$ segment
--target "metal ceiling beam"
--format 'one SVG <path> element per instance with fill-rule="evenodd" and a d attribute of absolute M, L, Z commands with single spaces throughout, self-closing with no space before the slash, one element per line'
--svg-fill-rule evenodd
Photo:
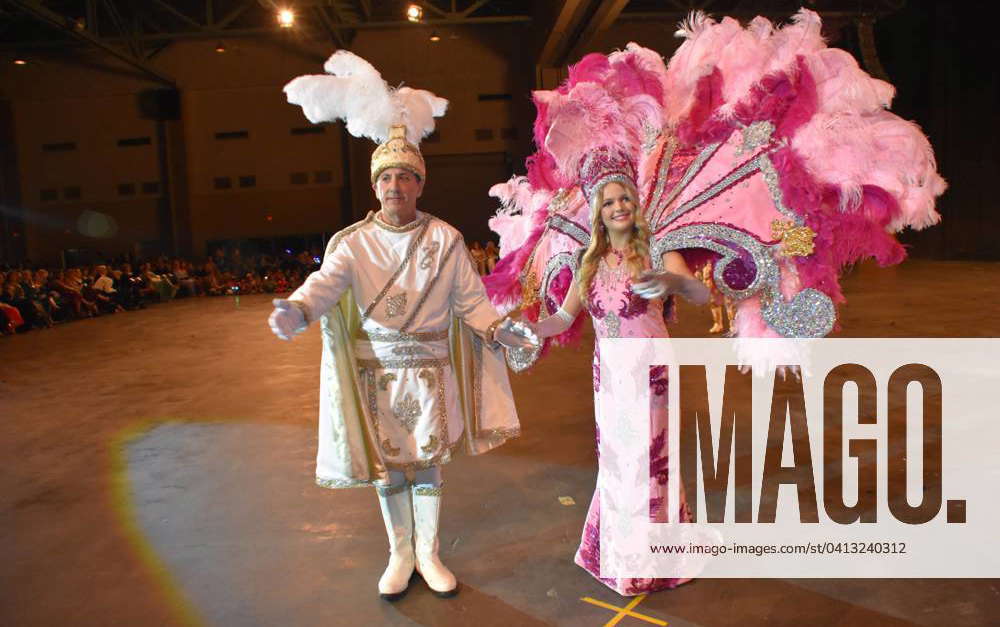
<path fill-rule="evenodd" d="M 489 3 L 492 0 L 479 0 L 471 5 L 471 6 L 460 12 L 461 17 L 467 17 L 469 16 L 480 8 Z"/>
<path fill-rule="evenodd" d="M 589 5 L 589 0 L 562 0 L 560 7 L 556 10 L 551 20 L 551 24 L 541 24 L 539 31 L 548 33 L 541 44 L 536 65 L 540 67 L 554 67 L 560 65 L 559 59 L 564 56 L 568 41 L 572 34 L 579 26 Z"/>
<path fill-rule="evenodd" d="M 58 29 L 74 37 L 98 48 L 108 53 L 156 80 L 169 86 L 176 87 L 176 81 L 137 58 L 109 44 L 104 40 L 96 37 L 85 30 L 77 30 L 75 21 L 52 11 L 43 6 L 36 0 L 10 0 L 11 3 L 29 15 L 43 23 Z M 121 38 L 126 42 L 134 38 Z"/>
<path fill-rule="evenodd" d="M 324 7 L 318 6 L 313 9 L 317 15 L 327 34 L 338 49 L 346 49 L 345 41 L 339 30 L 334 28 L 334 24 Z"/>
<path fill-rule="evenodd" d="M 97 6 L 98 0 L 86 0 L 86 21 L 85 25 L 87 30 L 93 34 L 98 36 L 99 24 L 99 14 Z"/>
<path fill-rule="evenodd" d="M 435 5 L 429 0 L 414 0 L 414 4 L 418 5 L 425 9 L 429 10 L 435 13 L 443 18 L 448 18 L 451 16 L 447 11 L 443 10 Z"/>
<path fill-rule="evenodd" d="M 356 5 L 350 2 L 348 7 L 343 6 L 344 2 L 332 2 L 331 9 L 337 23 L 351 26 L 356 25 L 365 19 L 359 12 Z M 357 34 L 357 30 L 351 29 L 346 31 L 343 35 L 339 35 L 340 31 L 334 30 L 342 41 L 341 48 L 350 48 Z"/>
<path fill-rule="evenodd" d="M 529 16 L 500 16 L 495 17 L 425 20 L 417 24 L 404 21 L 367 22 L 347 24 L 333 23 L 330 27 L 337 30 L 399 29 L 428 26 L 481 25 L 512 23 L 530 23 L 533 19 Z M 173 32 L 149 33 L 136 36 L 135 40 L 143 42 L 191 39 L 217 39 L 279 34 L 285 31 L 276 27 L 261 27 L 259 28 L 227 29 L 207 29 Z M 47 41 L 45 42 L 24 42 L 0 45 L 0 50 L 65 47 L 73 42 L 64 41 Z M 99 40 L 103 45 L 125 43 L 127 38 L 115 37 L 104 37 Z M 27 2 L 31 0 L 16 0 L 20 2 Z"/>
<path fill-rule="evenodd" d="M 186 23 L 194 27 L 202 30 L 206 29 L 205 25 L 181 12 L 165 2 L 161 0 L 153 0 L 153 3 L 158 7 L 162 9 Z"/>
<path fill-rule="evenodd" d="M 593 14 L 584 26 L 582 31 L 571 46 L 562 62 L 564 64 L 580 57 L 584 51 L 591 47 L 598 37 L 604 32 L 616 21 L 629 0 L 600 0 L 599 4 Z"/>
<path fill-rule="evenodd" d="M 417 26 L 458 25 L 480 25 L 510 23 L 528 23 L 533 21 L 530 15 L 513 15 L 509 16 L 452 18 L 422 20 L 419 24 L 414 24 L 407 21 L 366 22 L 347 26 L 341 26 L 341 28 L 376 29 L 410 27 Z"/>
<path fill-rule="evenodd" d="M 365 20 L 371 19 L 372 13 L 371 0 L 359 0 L 359 4 L 363 15 Z"/>
<path fill-rule="evenodd" d="M 247 0 L 232 10 L 221 20 L 214 25 L 215 28 L 220 29 L 226 28 L 230 23 L 236 19 L 247 9 L 256 4 L 253 0 Z"/>
<path fill-rule="evenodd" d="M 139 42 L 135 38 L 136 31 L 127 27 L 124 19 L 117 9 L 112 0 L 103 0 L 104 7 L 106 12 L 111 19 L 112 23 L 119 34 L 125 41 L 129 53 L 135 58 L 140 59 L 142 55 Z"/>

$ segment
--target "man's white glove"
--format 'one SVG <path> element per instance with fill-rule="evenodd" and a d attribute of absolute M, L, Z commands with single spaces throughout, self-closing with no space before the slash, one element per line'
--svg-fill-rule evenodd
<path fill-rule="evenodd" d="M 639 296 L 646 299 L 663 298 L 671 294 L 679 294 L 695 304 L 703 304 L 707 301 L 710 294 L 708 288 L 700 281 L 679 274 L 666 271 L 646 271 L 641 274 L 637 282 L 632 285 L 632 291 Z"/>
<path fill-rule="evenodd" d="M 540 346 L 540 340 L 531 328 L 524 323 L 507 318 L 496 328 L 493 339 L 508 348 L 534 348 Z"/>
<path fill-rule="evenodd" d="M 305 317 L 301 309 L 285 299 L 274 299 L 272 303 L 274 308 L 268 319 L 268 323 L 273 333 L 282 340 L 291 340 L 294 335 L 303 331 L 308 327 Z"/>

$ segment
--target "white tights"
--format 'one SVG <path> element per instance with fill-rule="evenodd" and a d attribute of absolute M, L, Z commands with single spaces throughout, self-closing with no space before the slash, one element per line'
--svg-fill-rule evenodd
<path fill-rule="evenodd" d="M 413 485 L 431 485 L 439 488 L 442 484 L 441 471 L 439 466 L 434 466 L 426 469 L 420 470 L 414 472 Z M 404 471 L 388 471 L 389 477 L 389 486 L 401 486 L 405 484 L 407 480 Z"/>

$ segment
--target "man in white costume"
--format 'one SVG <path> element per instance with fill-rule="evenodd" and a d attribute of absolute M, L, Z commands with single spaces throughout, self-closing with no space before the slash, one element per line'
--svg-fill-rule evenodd
<path fill-rule="evenodd" d="M 301 105 L 312 122 L 346 119 L 349 130 L 382 141 L 371 157 L 371 183 L 382 208 L 331 237 L 322 265 L 287 300 L 277 299 L 268 323 L 279 338 L 288 339 L 319 319 L 323 336 L 317 484 L 331 489 L 375 484 L 390 544 L 390 560 L 378 586 L 380 596 L 392 602 L 404 595 L 415 569 L 435 594 L 446 598 L 457 593 L 457 579 L 439 560 L 437 535 L 442 485 L 439 467 L 460 451 L 479 455 L 520 433 L 501 346 L 524 348 L 533 346 L 524 328 L 498 315 L 468 257 L 462 235 L 446 222 L 415 208 L 426 180 L 426 166 L 415 141 L 433 130 L 433 116 L 443 115 L 447 102 L 423 90 L 390 90 L 367 61 L 341 50 L 324 65 L 330 75 L 298 77 L 284 88 L 291 103 Z M 390 117 L 370 120 L 383 104 Z M 372 102 L 372 92 L 389 100 Z M 349 98 L 353 89 L 364 102 Z M 393 123 L 377 130 L 387 120 Z"/>

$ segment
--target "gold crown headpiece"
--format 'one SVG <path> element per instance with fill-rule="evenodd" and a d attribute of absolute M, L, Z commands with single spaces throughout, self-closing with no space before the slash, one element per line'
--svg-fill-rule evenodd
<path fill-rule="evenodd" d="M 426 169 L 424 160 L 417 146 L 406 140 L 406 127 L 402 125 L 395 125 L 390 128 L 388 139 L 374 150 L 371 160 L 371 180 L 373 184 L 382 171 L 389 168 L 403 168 L 412 172 L 422 180 L 426 180 Z"/>

